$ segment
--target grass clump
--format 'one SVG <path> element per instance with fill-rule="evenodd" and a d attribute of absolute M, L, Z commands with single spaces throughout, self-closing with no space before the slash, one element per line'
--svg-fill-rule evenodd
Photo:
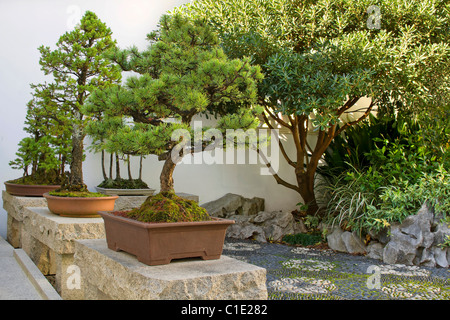
<path fill-rule="evenodd" d="M 163 192 L 147 198 L 145 202 L 138 208 L 134 209 L 127 213 L 128 217 L 135 219 L 142 222 L 182 222 L 205 221 L 211 220 L 211 218 L 206 210 L 198 205 L 195 201 L 185 199 L 178 196 L 171 192 Z"/>

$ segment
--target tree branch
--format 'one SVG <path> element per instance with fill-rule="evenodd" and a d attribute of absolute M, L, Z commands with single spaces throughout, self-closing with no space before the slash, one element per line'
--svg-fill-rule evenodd
<path fill-rule="evenodd" d="M 300 188 L 297 186 L 290 183 L 289 183 L 281 178 L 279 176 L 273 169 L 271 165 L 268 161 L 265 155 L 258 148 L 257 151 L 265 163 L 268 168 L 270 172 L 273 176 L 278 184 L 280 184 L 286 187 L 296 191 L 299 193 L 300 193 Z"/>
<path fill-rule="evenodd" d="M 374 105 L 375 104 L 373 100 L 372 101 L 369 106 L 365 112 L 361 117 L 354 121 L 348 122 L 343 126 L 336 131 L 333 138 L 337 136 L 349 127 L 358 123 L 367 117 L 370 113 L 371 112 Z"/>

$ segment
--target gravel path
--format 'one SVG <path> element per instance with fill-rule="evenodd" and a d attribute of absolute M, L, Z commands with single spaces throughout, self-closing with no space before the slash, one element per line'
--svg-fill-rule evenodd
<path fill-rule="evenodd" d="M 384 300 L 399 299 L 450 300 L 450 269 L 385 264 L 380 261 L 361 256 L 339 253 L 329 250 L 321 250 L 277 244 L 227 238 L 224 245 L 223 254 L 265 268 L 267 272 L 267 284 L 269 299 L 278 300 L 297 300 L 301 299 L 314 300 Z"/>

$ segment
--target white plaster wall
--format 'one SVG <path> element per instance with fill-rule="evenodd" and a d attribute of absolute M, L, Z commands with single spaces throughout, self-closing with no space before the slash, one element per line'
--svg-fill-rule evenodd
<path fill-rule="evenodd" d="M 119 46 L 123 48 L 135 45 L 142 49 L 147 46 L 146 35 L 149 31 L 154 30 L 161 15 L 174 7 L 188 2 L 188 0 L 59 0 L 0 0 L 0 7 L 0 139 L 0 177 L 1 189 L 4 190 L 3 182 L 20 176 L 20 172 L 9 167 L 8 163 L 15 158 L 18 142 L 27 134 L 22 130 L 26 112 L 26 104 L 31 97 L 29 84 L 52 81 L 40 71 L 38 46 L 43 45 L 53 48 L 59 37 L 77 21 L 86 10 L 92 10 L 110 27 Z M 200 196 L 200 203 L 213 200 L 229 192 L 237 193 L 249 197 L 256 196 L 266 198 L 266 210 L 292 210 L 300 200 L 298 194 L 282 186 L 278 186 L 273 177 L 260 175 L 261 164 L 218 165 L 182 164 L 175 169 L 174 178 L 176 191 L 193 193 Z M 84 166 L 85 182 L 91 190 L 102 180 L 99 155 L 88 153 Z M 144 163 L 144 180 L 152 187 L 159 190 L 159 175 L 162 164 L 153 157 L 149 157 Z M 292 182 L 292 171 L 281 158 L 279 175 Z M 6 212 L 0 208 L 0 236 L 6 237 Z"/>

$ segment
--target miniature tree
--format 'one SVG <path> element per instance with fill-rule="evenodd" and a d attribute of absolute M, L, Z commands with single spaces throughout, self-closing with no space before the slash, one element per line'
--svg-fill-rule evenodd
<path fill-rule="evenodd" d="M 116 124 L 110 121 L 105 124 L 100 113 L 97 113 L 97 117 L 88 123 L 86 130 L 87 134 L 93 139 L 90 149 L 96 152 L 101 152 L 101 165 L 103 177 L 103 181 L 97 186 L 104 188 L 135 189 L 144 188 L 148 188 L 148 186 L 142 179 L 143 159 L 145 155 L 141 154 L 139 156 L 139 175 L 137 179 L 133 179 L 131 172 L 131 159 L 130 154 L 125 154 L 126 150 L 122 150 L 122 144 L 109 144 L 108 137 L 119 129 L 117 128 L 123 125 L 121 119 L 117 118 Z M 128 179 L 124 179 L 121 177 L 120 160 L 126 161 L 128 172 Z M 109 170 L 109 174 L 106 173 L 105 158 L 106 153 L 110 153 Z M 115 163 L 115 177 L 113 177 L 113 167 Z"/>
<path fill-rule="evenodd" d="M 273 171 L 273 175 L 278 184 L 298 192 L 308 206 L 308 214 L 315 214 L 318 209 L 315 192 L 315 173 L 325 151 L 333 140 L 349 127 L 362 121 L 383 102 L 396 102 L 391 111 L 378 109 L 379 113 L 389 112 L 404 113 L 416 110 L 432 101 L 435 95 L 430 91 L 429 80 L 448 76 L 449 54 L 449 2 L 436 0 L 424 2 L 419 0 L 409 1 L 329 0 L 309 1 L 273 0 L 264 1 L 252 0 L 203 0 L 194 2 L 174 10 L 186 16 L 207 19 L 219 34 L 225 51 L 232 59 L 250 55 L 255 63 L 260 64 L 264 73 L 264 82 L 259 88 L 259 102 L 264 108 L 263 118 L 269 127 L 276 125 L 292 133 L 295 149 L 291 154 L 280 139 L 279 148 L 288 165 L 292 167 L 294 184 Z M 350 121 L 341 122 L 362 97 L 370 97 L 370 103 Z M 308 134 L 313 130 L 317 133 L 316 145 L 307 140 Z M 445 86 L 441 86 L 440 91 L 449 90 Z"/>
<path fill-rule="evenodd" d="M 180 136 L 180 140 L 172 140 L 173 135 L 178 129 L 186 135 L 193 135 L 190 123 L 194 116 L 200 113 L 213 113 L 221 116 L 217 126 L 223 128 L 225 124 L 237 128 L 254 128 L 259 122 L 253 112 L 253 104 L 256 97 L 257 81 L 261 79 L 259 68 L 250 65 L 249 59 L 228 59 L 221 48 L 217 37 L 204 20 L 190 20 L 177 15 L 171 16 L 165 15 L 161 18 L 159 31 L 148 34 L 148 39 L 151 43 L 147 50 L 141 51 L 134 47 L 128 50 L 114 50 L 109 57 L 121 66 L 124 71 L 133 71 L 140 76 L 130 76 L 123 85 L 119 85 L 95 91 L 89 99 L 91 103 L 86 105 L 89 112 L 103 112 L 103 120 L 97 125 L 108 127 L 110 134 L 105 143 L 113 150 L 119 145 L 124 154 L 155 154 L 164 163 L 160 177 L 160 192 L 165 193 L 174 191 L 173 173 L 176 166 L 186 154 L 193 153 L 195 148 L 177 148 L 185 136 Z M 166 122 L 166 118 L 174 118 L 178 121 Z M 202 146 L 201 151 L 207 146 Z"/>
<path fill-rule="evenodd" d="M 19 141 L 19 151 L 15 154 L 19 157 L 9 163 L 14 169 L 23 169 L 23 177 L 14 181 L 17 183 L 47 185 L 54 184 L 61 184 L 66 165 L 69 160 L 70 131 L 68 126 L 63 120 L 65 117 L 64 111 L 58 108 L 56 104 L 48 100 L 45 90 L 41 90 L 41 85 L 31 85 L 35 90 L 33 94 L 33 98 L 27 103 L 27 111 L 24 131 L 31 135 Z"/>
<path fill-rule="evenodd" d="M 46 75 L 52 74 L 54 79 L 53 83 L 42 88 L 47 95 L 49 100 L 56 104 L 60 109 L 66 111 L 66 122 L 70 124 L 72 145 L 71 150 L 70 176 L 64 188 L 73 191 L 87 191 L 83 181 L 82 163 L 84 158 L 84 139 L 86 135 L 85 127 L 92 115 L 87 115 L 81 110 L 86 100 L 94 88 L 106 88 L 121 79 L 120 69 L 103 56 L 104 52 L 114 47 L 117 43 L 111 38 L 112 32 L 93 12 L 87 11 L 75 29 L 62 35 L 56 44 L 57 48 L 53 51 L 48 47 L 41 46 L 39 50 L 41 54 L 40 62 L 41 68 Z"/>

